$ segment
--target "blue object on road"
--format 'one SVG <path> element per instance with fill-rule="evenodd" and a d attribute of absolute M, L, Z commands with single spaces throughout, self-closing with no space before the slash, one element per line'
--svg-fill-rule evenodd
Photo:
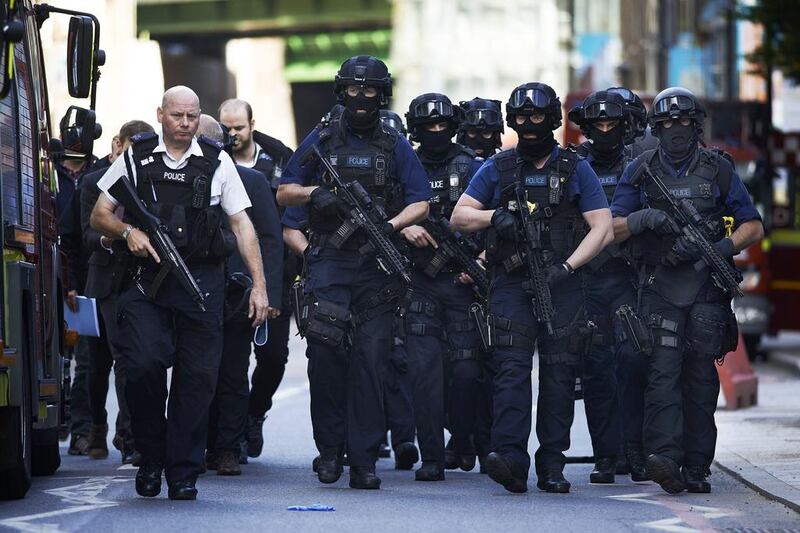
<path fill-rule="evenodd" d="M 298 505 L 286 507 L 288 511 L 335 511 L 335 508 L 333 506 L 318 504 L 308 506 L 306 505 Z"/>

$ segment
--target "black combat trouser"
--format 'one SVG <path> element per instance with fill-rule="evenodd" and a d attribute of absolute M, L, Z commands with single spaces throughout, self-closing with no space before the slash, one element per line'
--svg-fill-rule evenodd
<path fill-rule="evenodd" d="M 700 352 L 689 344 L 698 323 L 697 313 L 707 318 L 715 314 L 719 317 L 730 314 L 730 300 L 709 284 L 702 288 L 694 303 L 677 307 L 652 287 L 644 288 L 641 315 L 650 322 L 653 339 L 653 351 L 649 358 L 649 368 L 644 410 L 644 441 L 646 453 L 654 453 L 668 457 L 680 465 L 708 467 L 713 460 L 717 434 L 714 418 L 720 387 L 714 355 Z M 700 333 L 699 343 L 718 341 Z M 723 334 L 726 324 L 711 328 L 716 334 Z"/>
<path fill-rule="evenodd" d="M 208 409 L 213 397 L 221 358 L 223 338 L 222 322 L 224 291 L 224 276 L 222 265 L 191 266 L 191 271 L 206 299 L 206 311 L 202 312 L 173 275 L 167 276 L 154 299 L 147 298 L 133 283 L 124 289 L 118 301 L 118 334 L 113 341 L 120 353 L 127 379 L 126 390 L 136 448 L 142 455 L 144 463 L 159 462 L 164 464 L 167 482 L 194 481 L 202 471 L 208 421 Z M 171 366 L 172 372 L 168 404 L 167 371 Z M 152 277 L 146 276 L 142 283 L 146 290 Z"/>
<path fill-rule="evenodd" d="M 90 381 L 96 385 L 90 392 L 93 415 L 97 425 L 106 423 L 107 415 L 105 409 L 110 365 L 113 361 L 114 381 L 119 411 L 116 420 L 116 435 L 122 438 L 124 451 L 131 453 L 134 449 L 134 442 L 130 420 L 130 415 L 125 392 L 126 384 L 125 372 L 122 367 L 120 354 L 114 345 L 114 339 L 117 335 L 117 294 L 108 297 L 96 300 L 100 316 L 102 330 L 100 339 L 90 338 L 90 342 L 101 344 L 93 348 L 106 355 L 100 356 L 92 367 Z"/>
<path fill-rule="evenodd" d="M 404 328 L 406 350 L 409 356 L 409 366 L 414 377 L 414 413 L 422 458 L 423 462 L 444 463 L 444 434 L 445 412 L 447 413 L 448 427 L 453 437 L 454 449 L 457 454 L 475 453 L 470 439 L 475 427 L 477 405 L 480 395 L 480 382 L 483 353 L 478 332 L 468 313 L 469 306 L 474 300 L 474 294 L 470 286 L 455 281 L 453 272 L 442 272 L 434 279 L 415 270 L 407 298 Z M 447 380 L 449 392 L 446 405 L 444 389 Z"/>
<path fill-rule="evenodd" d="M 223 328 L 223 346 L 215 393 L 209 411 L 207 449 L 213 451 L 232 450 L 238 456 L 240 445 L 246 429 L 249 396 L 248 371 L 254 329 L 248 321 L 228 321 Z"/>
<path fill-rule="evenodd" d="M 262 346 L 255 345 L 254 349 L 256 364 L 251 379 L 251 386 L 248 410 L 250 415 L 257 418 L 263 417 L 272 408 L 272 399 L 283 378 L 289 355 L 288 345 L 290 333 L 292 310 L 291 306 L 286 305 L 280 316 L 267 320 L 268 334 L 267 342 Z M 289 296 L 284 294 L 284 302 L 289 302 Z"/>
<path fill-rule="evenodd" d="M 570 430 L 574 416 L 574 393 L 576 377 L 580 374 L 581 357 L 585 347 L 585 339 L 580 327 L 585 325 L 580 274 L 574 275 L 551 290 L 555 315 L 552 324 L 556 334 L 552 336 L 547 335 L 544 325 L 537 322 L 531 304 L 531 298 L 526 289 L 528 277 L 519 270 L 508 274 L 498 274 L 493 283 L 490 298 L 490 306 L 494 347 L 492 362 L 495 369 L 493 407 L 492 450 L 511 460 L 517 476 L 527 478 L 530 462 L 527 446 L 531 429 L 532 409 L 531 378 L 534 349 L 538 346 L 540 364 L 536 427 L 539 446 L 535 454 L 536 472 L 540 476 L 550 471 L 562 471 L 565 463 L 564 452 L 570 447 Z"/>
<path fill-rule="evenodd" d="M 384 379 L 385 392 L 384 397 L 386 416 L 386 427 L 391 433 L 391 447 L 395 448 L 404 441 L 414 443 L 416 432 L 413 401 L 414 381 L 414 373 L 409 370 L 409 357 L 404 344 L 398 344 L 399 340 L 395 338 L 395 345 L 390 356 L 390 363 L 386 369 L 386 375 Z"/>
<path fill-rule="evenodd" d="M 393 343 L 393 327 L 394 313 L 400 292 L 400 284 L 379 271 L 373 257 L 361 254 L 354 250 L 339 250 L 315 245 L 307 256 L 308 276 L 305 291 L 315 302 L 324 302 L 353 313 L 355 328 L 344 327 L 352 340 L 345 339 L 337 345 L 306 332 L 312 420 L 314 439 L 321 454 L 342 453 L 346 449 L 351 467 L 373 467 L 377 460 L 379 447 L 385 435 L 384 378 Z M 330 319 L 324 319 L 323 323 L 330 324 Z"/>

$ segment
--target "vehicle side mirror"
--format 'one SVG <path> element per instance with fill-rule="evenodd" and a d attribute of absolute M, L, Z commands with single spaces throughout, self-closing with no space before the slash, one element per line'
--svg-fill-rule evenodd
<path fill-rule="evenodd" d="M 86 98 L 91 94 L 92 78 L 95 68 L 95 28 L 91 18 L 84 16 L 72 16 L 70 20 L 68 32 L 67 45 L 68 89 L 70 95 L 74 98 Z"/>
<path fill-rule="evenodd" d="M 102 135 L 102 128 L 96 122 L 96 116 L 94 111 L 90 109 L 86 109 L 75 106 L 71 106 L 67 111 L 60 123 L 61 140 L 64 150 L 87 155 L 91 155 L 94 141 Z"/>

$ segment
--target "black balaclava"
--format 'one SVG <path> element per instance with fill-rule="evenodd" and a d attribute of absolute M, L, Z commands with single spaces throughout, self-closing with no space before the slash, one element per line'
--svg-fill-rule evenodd
<path fill-rule="evenodd" d="M 656 132 L 660 142 L 660 147 L 674 165 L 681 165 L 693 155 L 697 147 L 697 135 L 694 121 L 685 126 L 674 120 L 671 128 L 664 128 L 663 124 L 658 127 Z"/>
<path fill-rule="evenodd" d="M 428 131 L 423 124 L 417 127 L 416 136 L 420 143 L 420 150 L 433 159 L 438 159 L 446 155 L 449 150 L 452 143 L 451 141 L 453 134 L 453 130 L 449 127 L 441 131 Z"/>
<path fill-rule="evenodd" d="M 590 146 L 590 150 L 596 160 L 603 162 L 610 163 L 616 160 L 621 153 L 624 146 L 624 140 L 625 128 L 619 123 L 609 131 L 603 132 L 591 125 L 587 135 L 591 141 Z"/>
<path fill-rule="evenodd" d="M 492 136 L 487 139 L 482 136 L 480 130 L 474 138 L 464 134 L 462 144 L 475 151 L 478 156 L 485 158 L 492 156 L 495 152 L 498 142 L 498 137 L 499 132 L 493 132 Z"/>
<path fill-rule="evenodd" d="M 517 151 L 524 157 L 534 160 L 540 159 L 550 154 L 557 143 L 554 137 L 549 117 L 547 117 L 541 123 L 535 124 L 526 118 L 525 124 L 519 125 L 515 125 L 514 128 L 518 135 Z M 537 138 L 528 140 L 522 136 L 527 133 L 533 133 Z"/>
<path fill-rule="evenodd" d="M 345 110 L 344 113 L 347 123 L 351 130 L 357 133 L 364 133 L 374 129 L 380 119 L 379 112 L 380 99 L 378 96 L 372 97 L 368 97 L 359 91 L 359 94 L 353 97 L 345 94 L 344 101 Z M 358 109 L 364 109 L 368 112 L 359 114 L 355 111 Z"/>

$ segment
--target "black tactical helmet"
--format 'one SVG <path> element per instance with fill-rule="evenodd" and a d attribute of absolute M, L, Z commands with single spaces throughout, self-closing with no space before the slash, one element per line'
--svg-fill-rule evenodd
<path fill-rule="evenodd" d="M 400 116 L 396 113 L 387 109 L 383 109 L 379 111 L 380 120 L 383 124 L 395 130 L 403 136 L 407 136 L 407 130 Z"/>
<path fill-rule="evenodd" d="M 459 131 L 464 131 L 470 128 L 481 130 L 504 132 L 504 126 L 501 106 L 501 102 L 497 100 L 484 99 L 477 97 L 469 101 L 460 101 L 459 106 L 463 112 L 463 119 L 459 126 Z"/>
<path fill-rule="evenodd" d="M 454 134 L 461 120 L 461 110 L 458 106 L 454 106 L 449 98 L 445 95 L 438 93 L 425 93 L 414 98 L 409 105 L 409 110 L 405 115 L 408 128 L 411 134 L 412 140 L 417 140 L 415 136 L 418 126 L 426 124 L 441 122 L 447 122 L 451 130 L 452 134 Z"/>
<path fill-rule="evenodd" d="M 530 82 L 518 86 L 512 92 L 506 105 L 506 123 L 510 128 L 515 128 L 514 115 L 529 115 L 537 113 L 543 113 L 551 119 L 551 126 L 554 131 L 561 125 L 562 117 L 561 102 L 554 90 L 548 85 L 538 82 Z"/>
<path fill-rule="evenodd" d="M 392 94 L 392 83 L 391 76 L 385 63 L 376 57 L 365 55 L 350 57 L 341 66 L 335 77 L 334 86 L 334 91 L 339 102 L 344 100 L 345 88 L 350 85 L 359 85 L 375 87 L 380 90 L 381 102 L 382 106 L 388 104 L 388 99 Z"/>
<path fill-rule="evenodd" d="M 692 92 L 687 89 L 680 87 L 671 87 L 662 91 L 654 98 L 652 107 L 649 116 L 649 122 L 651 127 L 655 127 L 658 123 L 668 120 L 683 117 L 688 117 L 694 120 L 697 125 L 702 125 L 705 118 L 705 109 Z"/>
<path fill-rule="evenodd" d="M 625 87 L 610 87 L 606 91 L 616 93 L 623 97 L 626 103 L 629 116 L 629 122 L 631 126 L 631 131 L 624 141 L 627 145 L 637 138 L 644 136 L 647 128 L 647 111 L 641 99 L 636 93 Z"/>
<path fill-rule="evenodd" d="M 588 132 L 590 127 L 593 122 L 604 120 L 618 120 L 621 126 L 625 127 L 626 133 L 630 130 L 629 115 L 626 103 L 622 96 L 616 93 L 608 91 L 597 91 L 587 96 L 583 103 L 573 107 L 568 114 L 569 120 L 578 125 L 585 134 Z"/>

